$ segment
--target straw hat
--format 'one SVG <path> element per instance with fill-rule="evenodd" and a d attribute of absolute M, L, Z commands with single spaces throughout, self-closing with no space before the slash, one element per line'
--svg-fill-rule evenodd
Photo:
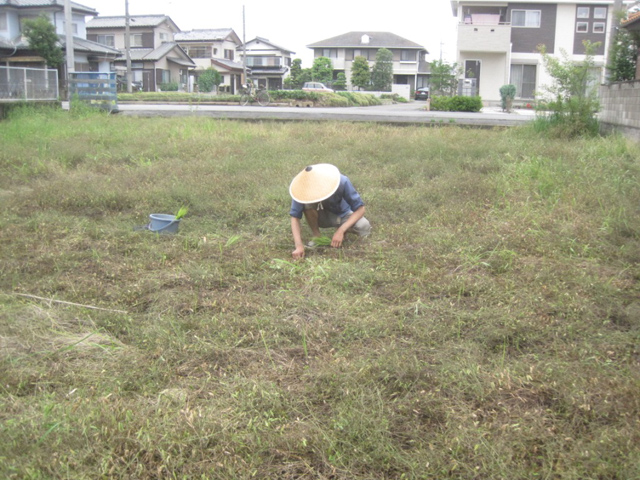
<path fill-rule="evenodd" d="M 340 181 L 340 172 L 336 166 L 329 164 L 318 164 L 308 166 L 295 177 L 291 183 L 289 190 L 291 197 L 296 201 L 303 204 L 320 202 L 331 196 L 338 188 Z"/>

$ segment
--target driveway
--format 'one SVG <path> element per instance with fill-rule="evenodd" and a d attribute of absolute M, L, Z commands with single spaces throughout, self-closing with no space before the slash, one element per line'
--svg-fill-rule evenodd
<path fill-rule="evenodd" d="M 217 105 L 151 104 L 118 104 L 120 115 L 130 115 L 144 117 L 199 116 L 217 118 L 256 120 L 324 121 L 329 120 L 360 122 L 375 122 L 397 124 L 416 124 L 437 126 L 446 125 L 503 126 L 517 126 L 532 120 L 534 116 L 532 111 L 520 111 L 508 114 L 496 109 L 485 109 L 478 113 L 456 112 L 437 112 L 425 110 L 425 102 L 409 101 L 411 102 L 388 105 L 361 107 L 323 107 L 255 106 Z"/>

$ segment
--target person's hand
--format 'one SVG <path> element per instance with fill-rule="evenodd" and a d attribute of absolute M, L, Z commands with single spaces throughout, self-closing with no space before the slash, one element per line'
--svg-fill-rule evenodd
<path fill-rule="evenodd" d="M 292 253 L 292 256 L 294 260 L 296 260 L 304 258 L 305 253 L 304 250 L 304 246 L 299 246 L 301 247 L 297 247 Z"/>
<path fill-rule="evenodd" d="M 339 230 L 337 230 L 334 234 L 332 238 L 331 246 L 335 248 L 339 248 L 342 244 L 344 237 L 344 233 L 343 233 Z"/>

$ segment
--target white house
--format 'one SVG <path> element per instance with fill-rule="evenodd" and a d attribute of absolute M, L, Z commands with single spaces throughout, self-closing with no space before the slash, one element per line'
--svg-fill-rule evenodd
<path fill-rule="evenodd" d="M 595 67 L 594 82 L 602 81 L 609 43 L 609 33 L 612 27 L 614 0 L 553 0 L 526 1 L 522 0 L 501 1 L 489 0 L 451 0 L 452 14 L 458 19 L 457 52 L 458 63 L 463 69 L 463 76 L 468 82 L 477 84 L 477 91 L 486 105 L 498 104 L 500 100 L 500 87 L 506 84 L 515 84 L 517 91 L 516 98 L 522 101 L 534 100 L 537 94 L 551 79 L 544 67 L 538 45 L 544 45 L 548 54 L 561 58 L 564 51 L 570 59 L 577 61 L 585 60 L 584 40 L 599 44 L 594 56 Z"/>
<path fill-rule="evenodd" d="M 174 37 L 176 42 L 186 51 L 196 64 L 195 73 L 196 77 L 206 69 L 213 68 L 221 73 L 223 78 L 219 89 L 233 94 L 238 92 L 243 83 L 243 66 L 237 59 L 237 49 L 243 43 L 232 28 L 220 28 L 218 29 L 199 29 L 176 33 Z"/>
<path fill-rule="evenodd" d="M 332 62 L 334 73 L 334 80 L 339 72 L 343 72 L 350 85 L 351 69 L 354 58 L 358 56 L 364 56 L 372 65 L 378 49 L 385 48 L 391 51 L 393 55 L 393 83 L 408 85 L 413 89 L 428 86 L 429 65 L 425 57 L 428 52 L 425 47 L 390 32 L 381 32 L 361 31 L 359 32 L 351 32 L 314 43 L 306 46 L 314 51 L 314 58 L 323 57 L 329 58 Z"/>
<path fill-rule="evenodd" d="M 46 16 L 54 26 L 60 40 L 60 44 L 65 52 L 66 37 L 64 4 L 64 0 L 12 0 L 8 2 L 0 2 L 0 66 L 7 66 L 41 68 L 45 66 L 44 60 L 31 50 L 23 34 L 23 24 L 25 20 L 34 19 L 42 15 Z M 85 17 L 98 15 L 95 9 L 71 2 L 74 51 L 74 63 L 75 71 L 109 72 L 111 63 L 119 54 L 116 49 L 87 40 Z M 66 78 L 64 70 L 67 66 L 62 64 L 60 79 Z"/>
<path fill-rule="evenodd" d="M 257 37 L 238 48 L 239 54 L 242 59 L 246 53 L 246 66 L 251 69 L 251 78 L 260 86 L 265 87 L 270 90 L 279 90 L 283 88 L 283 79 L 288 73 L 291 67 L 293 51 L 277 45 L 265 38 Z"/>
<path fill-rule="evenodd" d="M 129 17 L 130 54 L 132 73 L 132 81 L 140 84 L 143 91 L 156 91 L 169 84 L 178 84 L 181 90 L 189 90 L 189 74 L 196 66 L 194 62 L 180 46 L 174 41 L 174 37 L 180 30 L 170 17 L 163 15 L 138 15 Z M 126 48 L 125 44 L 126 28 L 126 17 L 122 16 L 95 17 L 87 25 L 87 37 L 91 40 L 118 50 L 119 56 L 114 62 L 114 69 L 123 76 L 126 71 Z"/>

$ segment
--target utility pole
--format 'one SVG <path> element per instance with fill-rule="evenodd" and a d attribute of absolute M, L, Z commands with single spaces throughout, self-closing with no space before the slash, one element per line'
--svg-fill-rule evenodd
<path fill-rule="evenodd" d="M 66 82 L 68 98 L 70 101 L 70 83 L 71 73 L 75 72 L 74 55 L 73 35 L 72 10 L 70 0 L 65 0 L 64 4 L 65 26 L 65 36 L 66 58 Z"/>
<path fill-rule="evenodd" d="M 130 21 L 128 0 L 125 0 L 125 39 L 126 61 L 126 76 L 127 92 L 132 94 L 132 72 L 131 65 L 130 42 Z"/>
<path fill-rule="evenodd" d="M 247 74 L 247 70 L 246 65 L 247 61 L 246 56 L 246 36 L 245 15 L 245 7 L 243 4 L 243 81 L 244 83 L 248 83 Z"/>

